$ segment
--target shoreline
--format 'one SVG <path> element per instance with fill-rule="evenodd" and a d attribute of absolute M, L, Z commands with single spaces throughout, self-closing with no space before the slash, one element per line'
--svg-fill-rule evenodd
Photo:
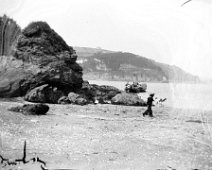
<path fill-rule="evenodd" d="M 212 84 L 212 82 L 203 82 L 205 81 L 201 82 L 176 82 L 172 81 L 168 82 L 158 81 L 139 81 L 137 82 L 144 83 L 153 83 L 157 84 L 157 83 L 172 84 L 189 84 L 194 85 L 192 84 L 197 84 L 197 85 L 201 84 L 205 85 L 204 84 L 208 85 Z M 84 79 L 87 80 L 90 82 L 91 81 L 96 81 L 111 82 L 135 82 L 132 80 L 117 80 L 119 79 L 115 80 L 109 79 L 110 80 L 102 79 Z"/>

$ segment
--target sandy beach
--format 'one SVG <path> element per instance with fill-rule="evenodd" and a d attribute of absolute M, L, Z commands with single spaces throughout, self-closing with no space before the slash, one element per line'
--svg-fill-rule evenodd
<path fill-rule="evenodd" d="M 212 168 L 212 144 L 211 140 L 212 116 L 212 111 L 204 112 L 196 110 L 175 109 L 166 107 L 153 107 L 155 118 L 143 117 L 141 113 L 145 110 L 145 107 L 115 106 L 117 105 L 103 105 L 99 104 L 95 105 L 80 106 L 74 105 L 49 105 L 50 109 L 46 116 L 28 116 L 6 110 L 10 107 L 22 104 L 23 100 L 15 101 L 0 101 L 0 122 L 1 144 L 0 154 L 5 158 L 14 159 L 21 158 L 23 153 L 23 144 L 26 139 L 27 145 L 27 160 L 36 155 L 47 163 L 47 169 L 57 169 L 61 168 L 85 170 L 121 170 L 125 169 L 146 170 L 172 169 L 187 170 L 197 169 L 202 170 Z M 14 166 L 0 166 L 4 169 L 39 169 L 38 164 L 33 163 L 29 164 L 22 164 Z"/>
<path fill-rule="evenodd" d="M 212 52 L 212 0 L 133 0 L 118 0 L 112 1 L 100 0 L 66 0 L 62 1 L 58 0 L 0 0 L 0 130 L 0 170 L 212 170 Z"/>

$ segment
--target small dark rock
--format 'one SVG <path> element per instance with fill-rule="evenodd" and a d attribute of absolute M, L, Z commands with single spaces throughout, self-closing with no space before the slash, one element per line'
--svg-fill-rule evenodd
<path fill-rule="evenodd" d="M 23 106 L 23 114 L 38 115 L 44 115 L 48 112 L 49 108 L 49 106 L 44 104 L 26 104 L 24 105 Z"/>
<path fill-rule="evenodd" d="M 22 106 L 12 107 L 8 109 L 9 111 L 20 112 L 26 115 L 44 115 L 48 112 L 49 108 L 49 106 L 44 104 L 25 104 Z"/>

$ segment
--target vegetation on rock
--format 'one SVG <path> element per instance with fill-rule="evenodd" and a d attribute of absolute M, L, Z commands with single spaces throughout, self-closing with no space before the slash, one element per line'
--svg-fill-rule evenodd
<path fill-rule="evenodd" d="M 15 57 L 24 61 L 36 63 L 40 63 L 45 64 L 52 61 L 58 61 L 58 59 L 71 59 L 71 55 L 74 54 L 74 50 L 68 46 L 62 38 L 52 29 L 50 27 L 46 22 L 40 22 L 42 21 L 38 22 L 33 22 L 28 25 L 25 29 L 23 29 L 22 33 L 20 36 L 16 45 L 15 53 Z"/>

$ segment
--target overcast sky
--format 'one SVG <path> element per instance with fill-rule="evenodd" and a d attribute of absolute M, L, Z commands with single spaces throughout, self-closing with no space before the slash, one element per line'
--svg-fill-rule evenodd
<path fill-rule="evenodd" d="M 179 66 L 188 72 L 204 77 L 208 77 L 212 78 L 212 0 L 194 0 L 181 7 L 186 0 L 0 0 L 0 15 L 6 14 L 11 17 L 13 17 L 22 28 L 26 26 L 32 21 L 47 21 L 52 28 L 63 37 L 66 42 L 71 46 L 94 47 L 99 47 L 110 50 L 130 52 L 140 55 L 162 62 Z"/>

